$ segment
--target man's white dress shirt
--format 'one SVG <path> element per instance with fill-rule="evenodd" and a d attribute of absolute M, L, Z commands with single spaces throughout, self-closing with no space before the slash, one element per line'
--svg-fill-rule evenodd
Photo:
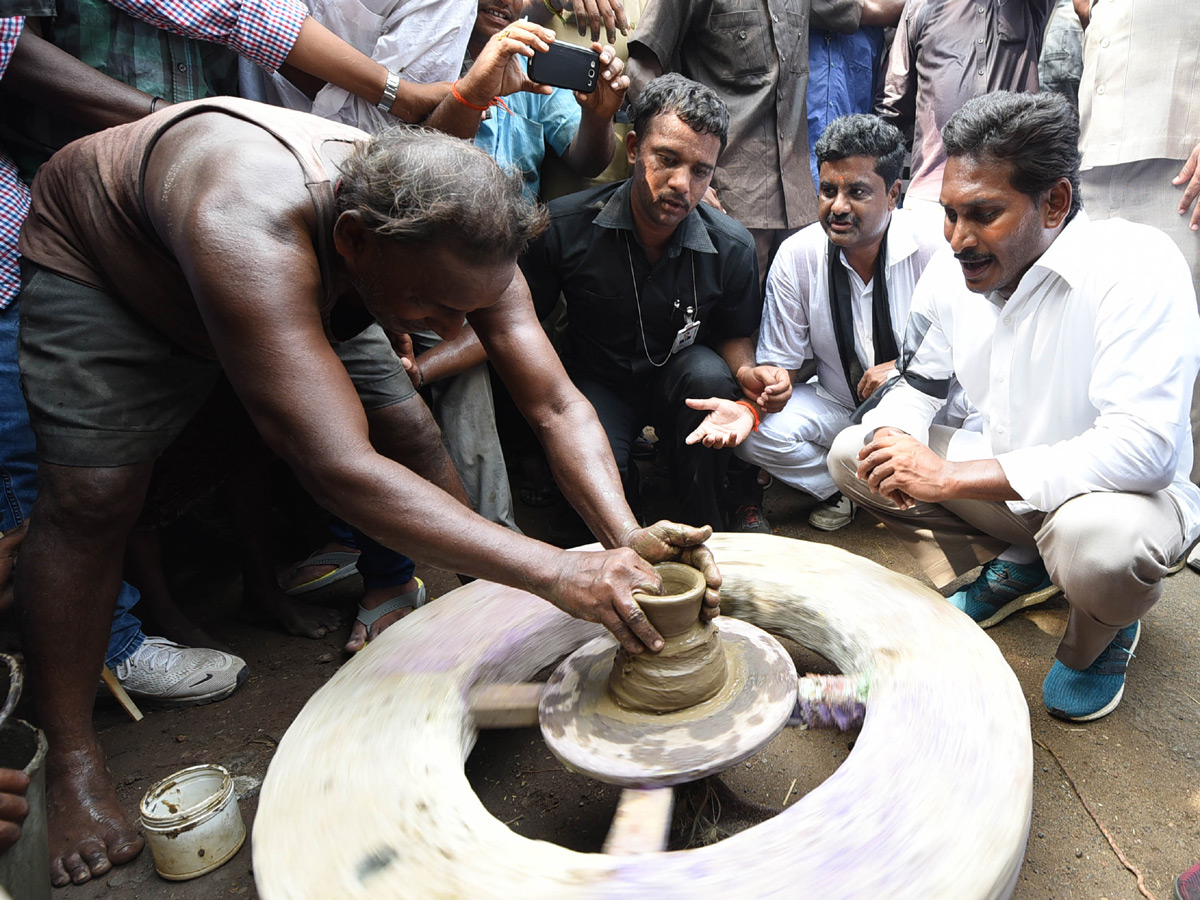
<path fill-rule="evenodd" d="M 1118 219 L 1091 222 L 1081 210 L 1024 276 L 1007 302 L 999 293 L 977 294 L 967 290 L 960 267 L 949 247 L 933 259 L 917 287 L 901 357 L 905 372 L 936 382 L 956 375 L 972 405 L 982 414 L 982 435 L 959 432 L 951 446 L 951 459 L 997 458 L 1011 486 L 1029 504 L 1011 503 L 1014 509 L 1054 510 L 1074 496 L 1095 491 L 1150 493 L 1165 489 L 1177 503 L 1189 540 L 1200 532 L 1200 491 L 1187 479 L 1193 459 L 1188 407 L 1200 362 L 1200 322 L 1188 266 L 1171 240 L 1155 229 Z M 926 442 L 928 426 L 942 402 L 904 381 L 896 386 L 863 420 L 868 427 L 895 426 Z"/>
<path fill-rule="evenodd" d="M 461 72 L 467 45 L 479 10 L 475 0 L 305 0 L 314 19 L 351 45 L 409 82 L 424 83 L 456 80 Z M 373 104 L 333 85 L 325 85 L 311 101 L 282 76 L 275 74 L 268 83 L 268 101 L 348 124 L 372 133 L 398 123 L 395 118 L 378 110 Z"/>
<path fill-rule="evenodd" d="M 829 239 L 819 223 L 814 223 L 787 239 L 776 254 L 766 283 L 766 297 L 756 355 L 758 364 L 773 364 L 794 371 L 809 359 L 816 359 L 819 388 L 830 398 L 852 411 L 859 402 L 849 391 L 833 326 L 827 248 Z M 946 245 L 942 232 L 911 213 L 899 208 L 893 212 L 887 234 L 886 278 L 888 290 L 888 303 L 898 346 L 918 278 L 937 250 Z M 864 370 L 884 360 L 875 360 L 872 339 L 872 282 L 863 282 L 839 253 L 839 263 L 847 268 L 854 302 L 855 347 Z"/>
<path fill-rule="evenodd" d="M 833 326 L 829 281 L 828 240 L 819 223 L 807 227 L 783 242 L 773 262 L 767 283 L 767 297 L 757 351 L 757 361 L 795 370 L 811 357 L 817 359 L 817 382 L 795 385 L 791 398 L 782 410 L 764 417 L 759 429 L 735 450 L 740 457 L 762 467 L 788 485 L 824 500 L 837 491 L 827 467 L 827 452 L 837 434 L 850 424 L 850 415 L 858 402 L 848 386 Z M 885 274 L 894 336 L 899 347 L 915 285 L 923 268 L 945 242 L 940 227 L 901 209 L 893 213 L 888 229 Z M 849 276 L 856 355 L 864 370 L 884 360 L 874 360 L 873 331 L 873 279 L 864 283 L 839 253 L 837 264 L 846 267 Z"/>

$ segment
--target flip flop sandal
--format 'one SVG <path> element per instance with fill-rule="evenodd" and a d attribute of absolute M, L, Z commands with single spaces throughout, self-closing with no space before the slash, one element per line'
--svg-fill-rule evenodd
<path fill-rule="evenodd" d="M 337 583 L 357 573 L 357 561 L 360 553 L 349 551 L 331 551 L 322 553 L 315 553 L 296 565 L 295 569 L 311 566 L 337 566 L 334 570 L 305 583 L 287 589 L 283 592 L 289 596 L 297 596 L 316 591 Z"/>
<path fill-rule="evenodd" d="M 417 588 L 407 592 L 400 594 L 369 610 L 359 605 L 356 621 L 362 623 L 367 630 L 368 638 L 364 645 L 369 642 L 370 629 L 378 620 L 389 614 L 410 606 L 414 612 L 426 604 L 427 600 L 425 585 L 420 578 L 416 578 Z"/>

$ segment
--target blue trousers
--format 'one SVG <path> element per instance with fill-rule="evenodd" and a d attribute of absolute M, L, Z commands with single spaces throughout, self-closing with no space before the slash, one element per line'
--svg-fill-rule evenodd
<path fill-rule="evenodd" d="M 385 587 L 399 587 L 412 579 L 415 571 L 415 562 L 408 557 L 382 546 L 366 535 L 336 517 L 330 523 L 330 532 L 338 543 L 359 550 L 361 554 L 357 564 L 366 590 Z"/>
<path fill-rule="evenodd" d="M 21 387 L 17 360 L 18 312 L 19 301 L 15 299 L 8 307 L 0 311 L 0 499 L 0 531 L 6 532 L 20 525 L 26 518 L 37 494 L 37 464 L 35 444 Z M 106 665 L 111 668 L 130 657 L 141 645 L 145 638 L 140 621 L 130 610 L 141 599 L 136 589 L 123 581 L 117 600 L 106 656 Z"/>

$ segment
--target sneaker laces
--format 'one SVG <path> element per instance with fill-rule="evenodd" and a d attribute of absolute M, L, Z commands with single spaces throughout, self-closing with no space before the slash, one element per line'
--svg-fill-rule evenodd
<path fill-rule="evenodd" d="M 1090 668 L 1094 668 L 1100 675 L 1121 675 L 1127 670 L 1129 662 L 1137 656 L 1126 647 L 1119 644 L 1114 640 L 1096 660 Z"/>
<path fill-rule="evenodd" d="M 169 672 L 177 665 L 182 655 L 175 651 L 180 646 L 164 639 L 147 637 L 139 648 L 130 657 L 118 663 L 116 674 L 118 680 L 127 679 L 135 666 L 150 669 L 160 669 Z"/>

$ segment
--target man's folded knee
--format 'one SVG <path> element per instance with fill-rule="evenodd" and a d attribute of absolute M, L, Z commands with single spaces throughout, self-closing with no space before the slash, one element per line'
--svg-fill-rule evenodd
<path fill-rule="evenodd" d="M 830 473 L 840 490 L 845 491 L 860 483 L 857 477 L 858 455 L 864 444 L 864 438 L 868 430 L 864 425 L 851 425 L 839 433 L 832 443 L 828 455 L 828 465 Z"/>

